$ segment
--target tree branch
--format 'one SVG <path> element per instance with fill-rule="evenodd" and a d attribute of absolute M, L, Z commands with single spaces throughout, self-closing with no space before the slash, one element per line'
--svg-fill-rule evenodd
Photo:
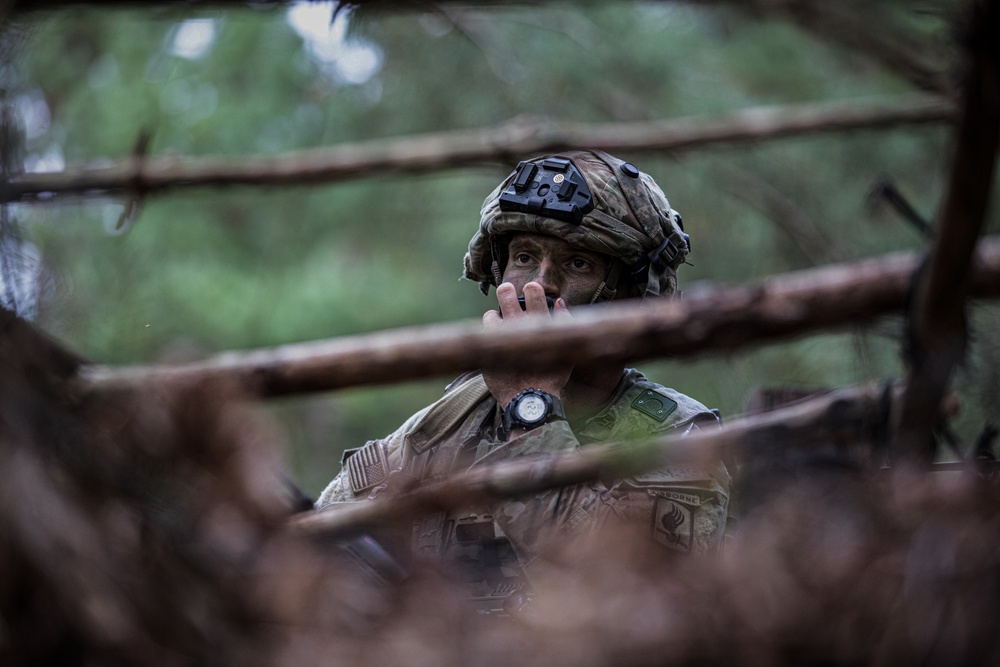
<path fill-rule="evenodd" d="M 928 92 L 947 93 L 950 89 L 946 77 L 947 72 L 924 57 L 932 44 L 916 40 L 912 36 L 892 25 L 877 3 L 863 3 L 864 12 L 857 11 L 858 7 L 845 7 L 841 4 L 812 0 L 788 2 L 787 12 L 793 22 L 824 40 L 849 50 L 861 52 L 907 79 L 919 88 Z"/>
<path fill-rule="evenodd" d="M 735 350 L 747 346 L 841 326 L 901 310 L 919 258 L 916 253 L 901 253 L 772 277 L 755 286 L 691 288 L 683 300 L 666 300 L 638 305 L 615 303 L 580 309 L 567 321 L 534 320 L 499 334 L 471 322 L 411 328 L 239 353 L 227 353 L 199 362 L 173 366 L 87 367 L 81 373 L 82 391 L 106 391 L 154 382 L 200 383 L 214 381 L 235 382 L 249 393 L 264 397 L 324 391 L 355 386 L 394 383 L 492 366 L 544 368 L 569 362 L 596 361 L 627 363 L 645 359 L 691 355 L 715 349 Z M 1000 236 L 982 243 L 971 293 L 982 297 L 1000 297 Z"/>
<path fill-rule="evenodd" d="M 951 122 L 955 107 L 943 97 L 921 95 L 862 102 L 840 102 L 745 110 L 728 115 L 626 123 L 589 124 L 520 117 L 491 128 L 433 133 L 393 139 L 375 140 L 268 156 L 215 157 L 151 157 L 140 160 L 129 158 L 103 168 L 76 167 L 62 172 L 20 174 L 0 184 L 0 202 L 30 199 L 43 193 L 80 195 L 114 193 L 152 194 L 180 188 L 241 185 L 284 186 L 330 183 L 393 172 L 425 172 L 485 163 L 513 164 L 525 155 L 575 148 L 593 148 L 635 154 L 674 152 L 721 144 L 731 144 L 834 131 L 881 128 L 898 125 Z"/>
<path fill-rule="evenodd" d="M 899 454 L 918 453 L 927 460 L 933 456 L 934 444 L 931 433 L 936 407 L 940 401 L 954 368 L 964 356 L 966 335 L 965 303 L 971 277 L 970 261 L 983 225 L 993 183 L 1000 137 L 1000 0 L 986 0 L 973 3 L 970 40 L 970 61 L 964 88 L 962 111 L 948 187 L 940 215 L 941 225 L 935 236 L 926 267 L 916 286 L 910 321 L 910 353 L 912 365 L 908 376 L 907 389 L 899 416 L 894 451 Z"/>
<path fill-rule="evenodd" d="M 859 52 L 906 79 L 918 88 L 927 92 L 948 93 L 951 89 L 947 79 L 947 70 L 933 63 L 943 60 L 943 53 L 934 53 L 935 57 L 927 58 L 927 52 L 943 51 L 942 45 L 916 36 L 898 26 L 880 4 L 871 2 L 832 3 L 821 0 L 687 0 L 690 4 L 705 5 L 729 4 L 743 10 L 771 18 L 785 19 L 821 40 L 850 52 Z"/>
<path fill-rule="evenodd" d="M 848 259 L 851 253 L 843 246 L 842 242 L 827 235 L 799 205 L 765 180 L 748 171 L 725 167 L 717 170 L 721 177 L 716 180 L 734 196 L 740 198 L 766 215 L 798 246 L 804 256 L 814 265 L 819 265 Z"/>
<path fill-rule="evenodd" d="M 291 529 L 310 533 L 341 534 L 359 531 L 371 525 L 408 521 L 428 513 L 500 498 L 514 498 L 553 488 L 581 483 L 600 478 L 621 478 L 682 462 L 704 464 L 732 455 L 750 455 L 763 449 L 788 448 L 811 451 L 823 446 L 854 447 L 874 442 L 886 417 L 884 399 L 885 388 L 873 382 L 842 389 L 770 412 L 734 420 L 719 430 L 703 430 L 684 436 L 674 434 L 643 443 L 589 445 L 576 451 L 549 455 L 524 457 L 488 466 L 476 467 L 443 480 L 406 490 L 397 495 L 370 502 L 342 504 L 328 510 L 302 515 L 290 522 Z"/>

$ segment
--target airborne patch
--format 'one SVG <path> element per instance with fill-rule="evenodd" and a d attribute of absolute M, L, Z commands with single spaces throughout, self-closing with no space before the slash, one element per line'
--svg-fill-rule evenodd
<path fill-rule="evenodd" d="M 702 505 L 702 497 L 696 494 L 685 493 L 670 490 L 652 489 L 648 491 L 652 495 L 661 497 L 676 501 L 687 505 L 696 507 Z"/>
<path fill-rule="evenodd" d="M 371 441 L 347 459 L 348 474 L 351 487 L 354 494 L 370 489 L 384 481 L 388 475 L 387 461 L 380 442 Z"/>
<path fill-rule="evenodd" d="M 676 402 L 669 398 L 653 390 L 647 389 L 642 391 L 638 397 L 632 401 L 632 407 L 660 422 L 664 421 L 678 406 Z"/>
<path fill-rule="evenodd" d="M 665 498 L 657 498 L 654 514 L 653 525 L 653 536 L 659 542 L 670 548 L 686 552 L 691 550 L 693 538 L 693 528 L 694 510 L 687 505 Z"/>

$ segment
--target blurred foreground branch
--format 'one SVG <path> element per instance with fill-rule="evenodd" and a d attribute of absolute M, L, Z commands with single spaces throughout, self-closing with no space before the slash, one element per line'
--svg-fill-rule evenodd
<path fill-rule="evenodd" d="M 570 320 L 535 320 L 499 335 L 471 322 L 402 329 L 239 353 L 226 353 L 200 362 L 171 366 L 138 366 L 115 369 L 101 366 L 84 367 L 81 372 L 81 389 L 98 392 L 140 386 L 152 382 L 191 383 L 231 381 L 248 393 L 263 397 L 324 391 L 355 386 L 393 383 L 499 365 L 511 367 L 544 368 L 568 362 L 599 361 L 629 363 L 645 359 L 692 355 L 712 350 L 733 350 L 764 342 L 842 326 L 901 310 L 919 258 L 916 253 L 900 253 L 771 277 L 751 286 L 692 288 L 683 299 L 631 305 L 626 302 L 578 309 Z M 1000 297 L 1000 236 L 981 241 L 970 294 L 979 297 Z"/>
<path fill-rule="evenodd" d="M 433 133 L 393 139 L 376 140 L 268 156 L 127 158 L 106 167 L 78 167 L 59 172 L 20 174 L 0 185 L 0 203 L 60 194 L 88 195 L 126 192 L 136 196 L 182 188 L 245 185 L 287 186 L 338 182 L 391 172 L 427 172 L 485 163 L 512 164 L 525 155 L 575 148 L 595 148 L 617 153 L 640 154 L 688 150 L 718 144 L 730 144 L 825 132 L 890 127 L 898 125 L 951 122 L 955 108 L 946 98 L 920 95 L 866 102 L 843 102 L 751 109 L 715 117 L 694 117 L 646 122 L 590 124 L 555 121 L 551 119 L 519 117 L 491 128 Z"/>
<path fill-rule="evenodd" d="M 31 388 L 33 369 L 22 367 L 23 349 L 0 346 L 0 665 L 229 665 L 275 667 L 321 664 L 550 667 L 561 665 L 705 665 L 757 663 L 772 665 L 996 665 L 1000 654 L 996 623 L 1000 582 L 1000 496 L 988 477 L 976 475 L 916 475 L 905 469 L 872 476 L 841 468 L 804 471 L 796 480 L 768 486 L 772 493 L 746 512 L 720 552 L 687 558 L 650 540 L 651 525 L 622 522 L 576 540 L 566 540 L 532 563 L 530 601 L 512 620 L 477 614 L 474 602 L 443 570 L 414 560 L 405 581 L 378 581 L 317 522 L 351 514 L 320 512 L 288 529 L 288 504 L 277 493 L 272 472 L 281 459 L 263 413 L 213 386 L 185 392 L 154 388 L 81 402 L 61 400 L 59 388 Z M 846 422 L 864 420 L 874 392 L 854 405 L 848 397 L 812 412 L 821 429 L 807 432 L 808 414 L 777 413 L 749 446 L 754 449 L 794 427 L 800 436 L 838 443 Z M 411 523 L 382 532 L 406 540 L 412 533 Z"/>
<path fill-rule="evenodd" d="M 751 456 L 764 448 L 773 449 L 816 451 L 819 447 L 833 445 L 848 447 L 874 442 L 887 416 L 886 388 L 873 382 L 840 389 L 778 410 L 734 420 L 719 430 L 703 430 L 686 435 L 671 435 L 640 443 L 591 445 L 572 452 L 521 458 L 488 466 L 475 467 L 442 481 L 423 485 L 391 497 L 370 502 L 341 504 L 296 518 L 289 523 L 292 529 L 319 533 L 342 534 L 360 530 L 366 526 L 412 520 L 430 512 L 447 510 L 473 503 L 502 498 L 513 498 L 602 478 L 616 479 L 682 463 L 705 463 L 735 454 Z"/>
<path fill-rule="evenodd" d="M 910 312 L 909 360 L 911 365 L 895 443 L 897 453 L 921 453 L 922 458 L 933 458 L 935 448 L 931 430 L 935 424 L 934 410 L 946 388 L 954 368 L 964 357 L 967 338 L 965 304 L 972 275 L 970 262 L 983 226 L 992 191 L 1000 133 L 1000 0 L 984 0 L 973 3 L 968 38 L 969 60 L 964 87 L 961 119 L 957 130 L 948 186 L 928 261 L 918 277 Z"/>
<path fill-rule="evenodd" d="M 0 305 L 0 355 L 10 356 L 17 359 L 22 367 L 28 370 L 28 375 L 36 382 L 60 383 L 72 379 L 86 361 L 81 357 L 19 317 L 12 311 Z"/>

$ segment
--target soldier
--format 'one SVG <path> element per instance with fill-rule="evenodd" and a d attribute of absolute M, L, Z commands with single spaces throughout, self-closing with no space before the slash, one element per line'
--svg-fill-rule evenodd
<path fill-rule="evenodd" d="M 676 270 L 691 249 L 680 218 L 653 179 L 631 164 L 599 151 L 574 151 L 523 161 L 484 201 L 480 223 L 464 261 L 464 277 L 478 282 L 484 294 L 494 285 L 500 310 L 487 310 L 483 326 L 499 330 L 526 316 L 569 317 L 575 307 L 602 301 L 669 297 L 677 292 Z M 459 470 L 529 454 L 571 450 L 597 441 L 619 441 L 718 426 L 718 414 L 681 393 L 649 381 L 638 370 L 588 363 L 542 372 L 492 369 L 466 374 L 449 385 L 442 399 L 414 415 L 386 439 L 371 441 L 348 457 L 344 468 L 320 496 L 318 508 L 373 498 L 396 483 L 437 480 Z M 719 545 L 725 523 L 730 479 L 723 464 L 707 469 L 686 466 L 660 470 L 613 482 L 595 482 L 427 518 L 414 527 L 414 551 L 443 559 L 462 569 L 462 577 L 484 611 L 496 610 L 521 584 L 521 574 L 551 540 L 567 538 L 610 521 L 635 521 L 650 527 L 651 537 L 672 550 L 705 552 Z"/>

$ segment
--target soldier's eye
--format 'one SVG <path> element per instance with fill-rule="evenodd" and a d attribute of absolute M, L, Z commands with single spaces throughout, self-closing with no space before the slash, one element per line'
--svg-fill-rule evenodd
<path fill-rule="evenodd" d="M 590 268 L 591 266 L 590 262 L 582 258 L 574 258 L 571 263 L 574 269 L 581 270 L 585 270 Z"/>
<path fill-rule="evenodd" d="M 531 257 L 526 253 L 515 253 L 515 261 L 519 263 L 527 263 L 531 261 Z"/>

